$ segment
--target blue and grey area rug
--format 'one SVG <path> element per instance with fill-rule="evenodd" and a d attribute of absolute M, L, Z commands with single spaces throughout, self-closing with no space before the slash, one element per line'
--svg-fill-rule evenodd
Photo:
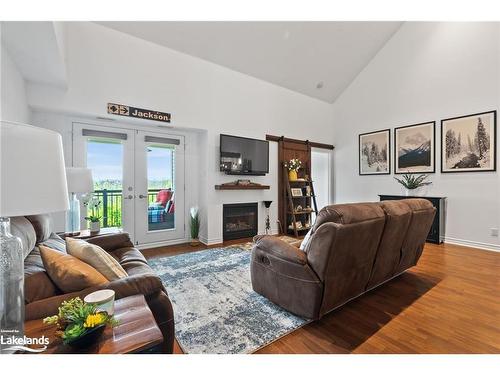
<path fill-rule="evenodd" d="M 151 259 L 147 261 L 157 273 L 167 289 L 174 308 L 176 337 L 185 353 L 206 353 L 215 354 L 238 353 L 251 353 L 302 326 L 308 321 L 289 313 L 252 290 L 250 275 L 251 253 L 245 245 L 205 250 L 174 256 Z"/>

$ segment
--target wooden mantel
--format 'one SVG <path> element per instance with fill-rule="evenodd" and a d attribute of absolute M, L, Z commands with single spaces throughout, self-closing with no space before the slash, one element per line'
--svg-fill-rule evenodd
<path fill-rule="evenodd" d="M 267 185 L 263 185 L 255 183 L 244 184 L 232 182 L 231 183 L 227 183 L 218 185 L 215 185 L 215 189 L 218 190 L 269 190 L 271 186 Z"/>

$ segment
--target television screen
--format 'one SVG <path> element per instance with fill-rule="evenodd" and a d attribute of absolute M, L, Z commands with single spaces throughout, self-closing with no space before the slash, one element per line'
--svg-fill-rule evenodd
<path fill-rule="evenodd" d="M 269 143 L 266 141 L 227 135 L 221 134 L 220 139 L 220 170 L 228 174 L 238 174 L 263 175 L 269 172 Z"/>

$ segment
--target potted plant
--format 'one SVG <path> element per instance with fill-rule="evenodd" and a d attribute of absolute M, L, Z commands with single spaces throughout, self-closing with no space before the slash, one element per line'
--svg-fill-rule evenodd
<path fill-rule="evenodd" d="M 403 192 L 405 196 L 418 195 L 418 190 L 424 186 L 432 184 L 432 182 L 428 181 L 424 181 L 430 176 L 422 174 L 420 175 L 415 175 L 408 173 L 403 174 L 401 179 L 396 177 L 394 177 L 397 182 L 401 184 L 404 190 Z"/>
<path fill-rule="evenodd" d="M 63 339 L 63 343 L 78 348 L 83 348 L 92 344 L 104 330 L 107 325 L 115 326 L 118 321 L 105 312 L 98 309 L 97 305 L 86 303 L 77 297 L 61 303 L 61 305 L 58 310 L 58 315 L 47 317 L 43 320 L 44 324 L 50 325 L 54 325 L 58 326 L 57 335 Z"/>
<path fill-rule="evenodd" d="M 98 233 L 100 230 L 100 222 L 101 216 L 99 216 L 100 206 L 101 206 L 101 202 L 98 197 L 93 194 L 89 194 L 82 199 L 85 207 L 87 207 L 87 212 L 91 211 L 90 214 L 84 218 L 89 222 L 89 229 L 91 233 Z"/>
<path fill-rule="evenodd" d="M 199 219 L 199 211 L 198 207 L 192 207 L 190 210 L 190 218 L 191 240 L 191 246 L 198 246 L 200 242 L 199 237 L 200 220 Z"/>
<path fill-rule="evenodd" d="M 289 180 L 292 181 L 296 181 L 298 178 L 298 170 L 302 167 L 302 163 L 299 159 L 295 158 L 289 160 L 289 162 L 285 162 L 284 164 L 288 171 Z"/>

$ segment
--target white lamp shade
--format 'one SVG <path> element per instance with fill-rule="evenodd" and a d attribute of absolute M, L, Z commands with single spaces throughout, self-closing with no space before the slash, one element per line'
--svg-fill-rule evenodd
<path fill-rule="evenodd" d="M 68 197 L 62 141 L 61 134 L 45 129 L 23 124 L 1 121 L 0 126 L 0 216 L 4 217 L 30 215 L 64 211 L 68 209 Z"/>
<path fill-rule="evenodd" d="M 68 187 L 68 192 L 73 193 L 88 193 L 94 191 L 92 173 L 90 169 L 86 168 L 68 167 L 66 170 L 66 175 Z"/>

